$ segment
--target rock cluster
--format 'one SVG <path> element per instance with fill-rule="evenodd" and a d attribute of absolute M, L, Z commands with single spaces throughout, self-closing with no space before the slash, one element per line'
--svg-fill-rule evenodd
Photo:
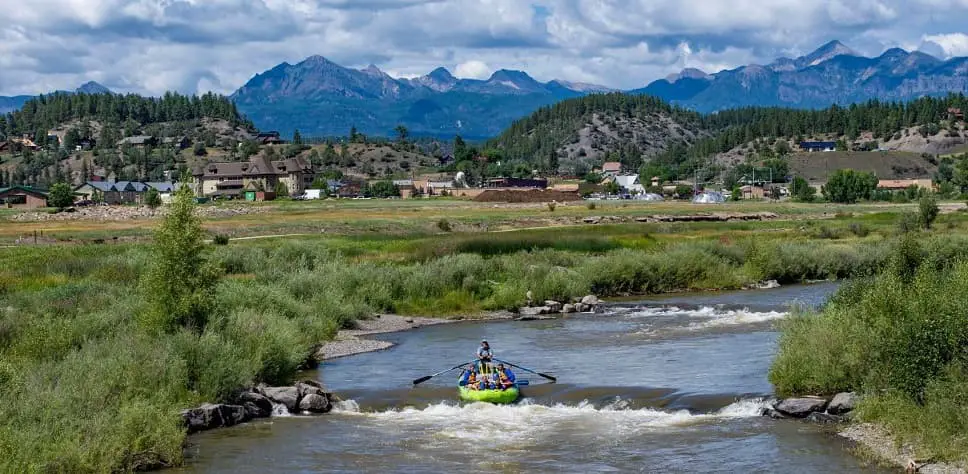
<path fill-rule="evenodd" d="M 624 216 L 591 216 L 582 218 L 581 221 L 586 224 L 615 223 L 625 223 L 633 221 L 643 223 L 676 222 L 717 222 L 767 220 L 777 219 L 779 215 L 769 212 L 760 212 L 756 213 L 717 213 L 686 215 L 650 215 L 634 217 Z"/>
<path fill-rule="evenodd" d="M 164 216 L 167 212 L 167 206 L 162 206 L 154 210 L 146 206 L 136 206 L 114 205 L 112 206 L 94 206 L 73 208 L 67 211 L 55 213 L 41 212 L 24 212 L 11 216 L 11 220 L 22 222 L 91 220 L 96 221 L 118 221 L 153 218 Z M 270 208 L 266 206 L 238 205 L 224 205 L 220 206 L 198 206 L 197 211 L 201 217 L 226 217 L 238 215 L 267 212 Z"/>
<path fill-rule="evenodd" d="M 276 405 L 284 406 L 289 413 L 327 413 L 332 410 L 333 396 L 325 391 L 318 382 L 306 380 L 289 387 L 270 387 L 262 385 L 242 393 L 237 397 L 234 404 L 215 404 L 207 403 L 196 408 L 182 411 L 181 415 L 184 423 L 190 433 L 237 425 L 253 419 L 271 417 Z"/>
<path fill-rule="evenodd" d="M 792 398 L 780 400 L 763 410 L 763 415 L 776 419 L 794 418 L 807 420 L 818 423 L 839 423 L 848 419 L 849 415 L 855 408 L 860 397 L 855 393 L 839 393 L 831 399 L 820 397 L 812 397 Z"/>
<path fill-rule="evenodd" d="M 522 307 L 518 309 L 519 316 L 515 319 L 522 321 L 555 319 L 555 315 L 561 314 L 582 313 L 589 313 L 594 312 L 597 307 L 601 302 L 595 295 L 588 295 L 581 298 L 574 298 L 572 302 L 563 304 L 560 302 L 550 300 L 546 300 L 542 306 L 530 306 Z"/>

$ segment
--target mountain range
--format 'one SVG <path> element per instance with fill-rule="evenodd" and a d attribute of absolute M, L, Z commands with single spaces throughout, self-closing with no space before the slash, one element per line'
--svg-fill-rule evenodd
<path fill-rule="evenodd" d="M 23 95 L 18 96 L 0 96 L 0 114 L 5 114 L 22 108 L 24 104 L 36 96 Z M 71 91 L 55 91 L 55 93 L 81 93 L 88 94 L 113 93 L 110 89 L 94 81 L 90 81 Z"/>
<path fill-rule="evenodd" d="M 890 101 L 906 101 L 925 96 L 942 96 L 951 93 L 968 93 L 968 58 L 960 57 L 943 60 L 919 51 L 909 52 L 899 48 L 893 48 L 874 58 L 864 57 L 838 41 L 831 41 L 810 54 L 793 59 L 781 58 L 767 65 L 749 65 L 712 74 L 693 69 L 687 69 L 678 74 L 652 82 L 647 87 L 630 92 L 657 96 L 678 105 L 701 112 L 711 112 L 743 106 L 780 106 L 798 108 L 824 108 L 834 104 L 844 105 L 875 99 Z"/>
<path fill-rule="evenodd" d="M 513 121 L 532 112 L 539 107 L 590 93 L 611 91 L 607 87 L 556 80 L 544 83 L 537 81 L 524 72 L 504 69 L 494 72 L 487 80 L 457 79 L 446 68 L 438 68 L 421 77 L 406 79 L 394 78 L 372 65 L 363 69 L 352 69 L 341 66 L 321 56 L 313 56 L 295 65 L 284 63 L 254 77 L 232 95 L 239 109 L 255 122 L 260 128 L 276 130 L 287 136 L 297 129 L 304 135 L 323 136 L 343 136 L 354 126 L 363 134 L 390 135 L 395 127 L 402 124 L 414 135 L 451 136 L 458 134 L 468 138 L 483 138 L 497 135 Z"/>
<path fill-rule="evenodd" d="M 231 95 L 237 106 L 259 129 L 279 131 L 285 137 L 298 130 L 305 136 L 346 136 L 352 126 L 364 134 L 390 136 L 398 125 L 406 126 L 410 134 L 449 138 L 458 133 L 468 139 L 494 138 L 514 122 L 538 109 L 571 98 L 599 93 L 618 92 L 652 95 L 688 109 L 706 113 L 744 106 L 780 106 L 796 108 L 824 108 L 836 103 L 842 105 L 870 100 L 905 101 L 921 97 L 968 92 L 968 58 L 939 59 L 923 52 L 893 48 L 874 58 L 864 57 L 838 41 L 831 41 L 809 54 L 795 58 L 780 58 L 767 65 L 753 64 L 709 74 L 692 68 L 629 91 L 618 91 L 602 86 L 558 80 L 539 82 L 524 72 L 504 69 L 496 71 L 487 80 L 458 79 L 443 67 L 417 78 L 394 78 L 372 65 L 362 69 L 345 68 L 321 56 L 312 56 L 296 64 L 283 63 L 255 76 Z M 30 96 L 0 97 L 0 114 L 21 107 Z M 76 92 L 111 92 L 93 81 L 78 88 Z"/>

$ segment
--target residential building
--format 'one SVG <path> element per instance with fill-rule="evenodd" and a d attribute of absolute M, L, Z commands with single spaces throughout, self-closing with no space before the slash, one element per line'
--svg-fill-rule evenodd
<path fill-rule="evenodd" d="M 877 187 L 879 189 L 895 191 L 905 190 L 913 186 L 933 191 L 937 188 L 931 179 L 903 179 L 899 180 L 879 180 Z"/>
<path fill-rule="evenodd" d="M 121 193 L 115 187 L 116 183 L 107 181 L 88 181 L 83 184 L 75 188 L 74 192 L 82 199 L 87 200 L 93 200 L 99 194 L 102 203 L 114 205 L 122 204 Z"/>
<path fill-rule="evenodd" d="M 625 193 L 633 195 L 645 193 L 645 188 L 639 181 L 638 175 L 623 175 L 614 177 L 616 183 Z"/>
<path fill-rule="evenodd" d="M 181 150 L 187 149 L 190 145 L 190 141 L 187 137 L 181 136 L 183 137 L 166 137 L 161 140 L 162 145 L 170 147 L 174 149 Z"/>
<path fill-rule="evenodd" d="M 118 147 L 126 145 L 141 148 L 149 146 L 153 146 L 157 144 L 157 141 L 155 137 L 147 135 L 138 135 L 124 138 L 118 142 Z"/>
<path fill-rule="evenodd" d="M 803 151 L 812 152 L 831 152 L 836 150 L 836 142 L 824 141 L 804 141 L 799 144 L 799 148 Z"/>
<path fill-rule="evenodd" d="M 393 180 L 392 182 L 400 191 L 401 198 L 405 199 L 414 197 L 416 193 L 416 188 L 412 179 L 403 179 L 399 180 Z"/>
<path fill-rule="evenodd" d="M 0 143 L 0 152 L 13 153 L 18 153 L 24 150 L 39 151 L 41 147 L 36 144 L 29 135 L 25 135 L 21 138 L 11 137 L 7 141 Z"/>
<path fill-rule="evenodd" d="M 0 203 L 3 207 L 12 208 L 30 209 L 47 207 L 47 191 L 27 186 L 12 186 L 14 187 L 0 188 Z"/>
<path fill-rule="evenodd" d="M 948 120 L 954 121 L 959 120 L 964 120 L 964 114 L 961 108 L 948 108 L 947 111 L 948 116 Z"/>
<path fill-rule="evenodd" d="M 262 144 L 266 145 L 270 145 L 283 144 L 284 142 L 281 138 L 279 132 L 275 131 L 259 132 L 256 137 L 256 141 Z"/>
<path fill-rule="evenodd" d="M 613 177 L 619 175 L 622 171 L 622 166 L 620 162 L 605 162 L 602 166 L 602 176 L 611 176 Z"/>
<path fill-rule="evenodd" d="M 248 162 L 213 162 L 196 169 L 193 174 L 196 195 L 200 197 L 227 196 L 241 197 L 243 191 L 274 191 L 280 182 L 286 186 L 289 195 L 300 195 L 311 185 L 315 177 L 315 172 L 310 162 L 300 157 L 277 161 L 268 161 L 263 154 L 254 157 Z"/>

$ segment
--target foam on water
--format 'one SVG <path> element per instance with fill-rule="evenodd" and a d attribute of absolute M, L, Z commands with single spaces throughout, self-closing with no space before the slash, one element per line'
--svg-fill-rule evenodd
<path fill-rule="evenodd" d="M 685 327 L 673 328 L 651 328 L 641 332 L 648 333 L 654 333 L 661 329 L 668 330 L 699 330 L 711 328 L 750 325 L 762 323 L 785 318 L 790 313 L 778 311 L 752 311 L 748 309 L 736 310 L 728 310 L 706 306 L 695 309 L 683 309 L 675 306 L 663 307 L 635 308 L 623 315 L 631 319 L 643 319 L 663 317 L 698 319 L 703 321 L 689 323 Z"/>
<path fill-rule="evenodd" d="M 428 441 L 443 443 L 447 441 L 466 440 L 473 447 L 473 441 L 486 441 L 490 445 L 524 446 L 530 443 L 567 433 L 581 433 L 586 436 L 610 439 L 648 432 L 683 429 L 696 425 L 730 419 L 756 417 L 767 404 L 763 399 L 753 399 L 736 402 L 715 412 L 695 414 L 687 410 L 667 411 L 650 408 L 629 408 L 630 401 L 618 398 L 610 404 L 598 407 L 587 401 L 572 405 L 559 404 L 545 405 L 534 403 L 527 398 L 514 405 L 497 405 L 485 403 L 460 404 L 452 402 L 441 402 L 422 408 L 408 407 L 375 412 L 361 411 L 356 403 L 344 402 L 333 409 L 336 414 L 364 417 L 368 421 L 390 429 L 397 429 L 410 432 L 420 430 L 434 433 Z"/>

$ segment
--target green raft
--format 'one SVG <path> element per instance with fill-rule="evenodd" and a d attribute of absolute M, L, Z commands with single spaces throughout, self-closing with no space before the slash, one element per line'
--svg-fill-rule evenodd
<path fill-rule="evenodd" d="M 505 390 L 495 390 L 491 389 L 483 390 L 472 390 L 462 386 L 458 386 L 460 398 L 465 401 L 485 402 L 497 404 L 507 404 L 512 403 L 518 399 L 520 392 L 517 386 L 513 386 Z"/>

